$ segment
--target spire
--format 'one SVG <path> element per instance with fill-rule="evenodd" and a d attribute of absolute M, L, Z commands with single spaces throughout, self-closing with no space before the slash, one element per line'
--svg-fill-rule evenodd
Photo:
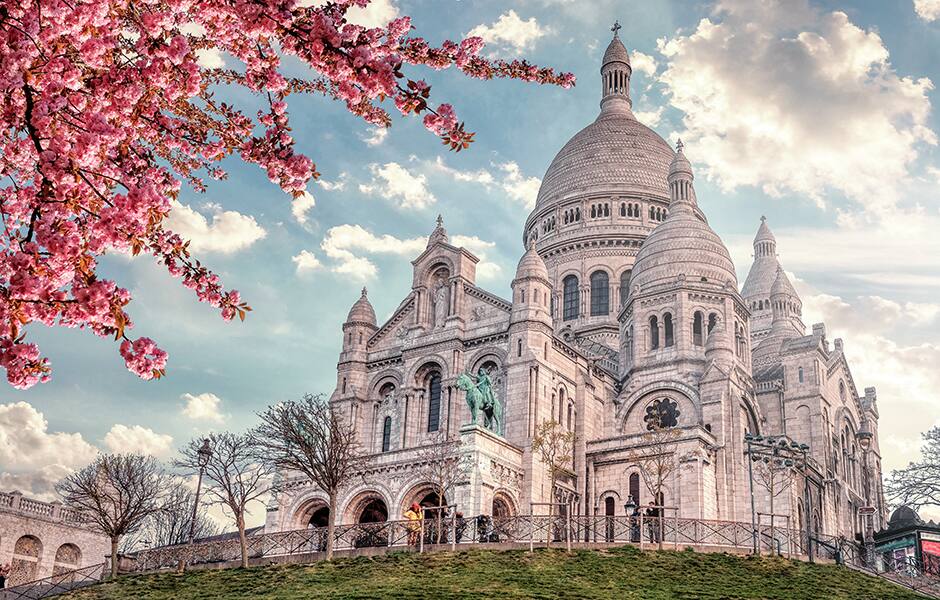
<path fill-rule="evenodd" d="M 630 80 L 632 73 L 628 52 L 619 37 L 620 26 L 619 21 L 615 21 L 614 25 L 611 29 L 614 35 L 606 50 L 603 58 L 601 71 L 602 81 L 602 97 L 601 106 L 603 110 L 609 110 L 615 107 L 624 108 L 629 111 L 632 106 L 629 90 Z"/>
<path fill-rule="evenodd" d="M 693 184 L 694 177 L 691 164 L 683 152 L 684 145 L 680 138 L 676 145 L 676 153 L 671 164 L 667 181 L 669 185 L 671 200 L 670 210 L 673 211 L 684 206 L 694 207 L 697 203 Z"/>
<path fill-rule="evenodd" d="M 442 216 L 439 214 L 436 220 L 436 226 L 435 228 L 429 237 L 427 247 L 429 248 L 438 243 L 449 243 L 449 238 L 445 229 L 444 229 Z"/>
<path fill-rule="evenodd" d="M 761 216 L 761 222 L 754 240 L 754 253 L 755 259 L 766 257 L 776 257 L 776 241 L 774 236 L 767 224 L 767 220 L 765 216 Z"/>
<path fill-rule="evenodd" d="M 774 282 L 771 288 L 770 297 L 772 313 L 771 334 L 787 337 L 793 337 L 802 333 L 795 329 L 791 323 L 791 317 L 799 316 L 801 304 L 798 296 L 782 267 L 778 264 Z"/>
<path fill-rule="evenodd" d="M 367 293 L 367 288 L 364 286 L 361 291 L 361 297 L 363 298 L 367 298 L 368 291 Z"/>

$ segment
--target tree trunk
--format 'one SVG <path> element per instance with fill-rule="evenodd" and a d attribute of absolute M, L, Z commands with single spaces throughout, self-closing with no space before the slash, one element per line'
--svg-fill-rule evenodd
<path fill-rule="evenodd" d="M 326 560 L 332 560 L 334 547 L 335 521 L 337 498 L 336 490 L 331 490 L 329 493 L 329 512 L 327 529 L 326 552 Z"/>
<path fill-rule="evenodd" d="M 114 535 L 116 536 L 111 536 L 111 557 L 110 555 L 111 577 L 112 579 L 116 577 L 118 573 L 118 562 L 117 558 L 120 536 Z"/>
<path fill-rule="evenodd" d="M 553 510 L 554 506 L 553 499 L 554 495 L 555 479 L 554 471 L 550 476 L 550 489 L 549 496 L 547 536 L 547 547 L 550 548 L 553 535 L 554 524 L 553 521 Z"/>
<path fill-rule="evenodd" d="M 244 512 L 238 512 L 237 521 L 241 554 L 241 568 L 249 568 L 248 558 L 247 543 L 245 529 Z"/>

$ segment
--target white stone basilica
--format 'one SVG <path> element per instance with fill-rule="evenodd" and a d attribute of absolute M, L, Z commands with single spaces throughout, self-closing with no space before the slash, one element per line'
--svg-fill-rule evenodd
<path fill-rule="evenodd" d="M 751 507 L 744 435 L 785 435 L 811 448 L 809 494 L 799 476 L 774 510 L 825 534 L 851 536 L 862 529 L 859 507 L 876 505 L 875 530 L 884 525 L 876 395 L 872 387 L 860 393 L 848 368 L 841 340 L 828 341 L 823 323 L 807 334 L 801 319 L 801 300 L 779 264 L 775 239 L 763 218 L 754 241 L 754 263 L 741 290 L 727 247 L 709 225 L 695 195 L 691 162 L 633 116 L 630 94 L 631 64 L 617 33 L 602 58 L 600 115 L 562 147 L 546 172 L 523 234 L 524 252 L 513 280 L 511 301 L 476 286 L 477 256 L 451 244 L 440 218 L 423 253 L 414 259 L 413 287 L 387 322 L 379 324 L 364 289 L 342 326 L 343 344 L 332 402 L 353 420 L 364 449 L 375 456 L 371 468 L 340 500 L 336 523 L 396 520 L 409 505 L 433 496 L 417 469 L 418 449 L 440 435 L 460 436 L 474 467 L 451 499 L 465 515 L 545 513 L 531 504 L 563 500 L 574 514 L 622 515 L 628 497 L 644 505 L 653 500 L 629 455 L 645 443 L 651 413 L 676 430 L 675 462 L 661 501 L 682 517 L 751 522 Z M 290 479 L 287 488 L 268 509 L 267 532 L 326 524 L 326 495 L 301 479 Z M 546 468 L 530 448 L 537 425 L 552 418 L 575 435 L 574 460 L 552 491 Z M 457 377 L 488 371 L 505 420 L 498 433 L 469 424 L 470 413 Z M 758 488 L 757 511 L 769 512 L 768 492 Z M 864 458 L 859 432 L 872 434 L 871 452 Z"/>

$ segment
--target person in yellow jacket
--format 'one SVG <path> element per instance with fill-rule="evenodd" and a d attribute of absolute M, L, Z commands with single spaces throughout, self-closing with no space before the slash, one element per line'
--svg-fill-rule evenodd
<path fill-rule="evenodd" d="M 418 545 L 420 538 L 421 522 L 423 518 L 421 508 L 417 503 L 413 503 L 409 509 L 405 511 L 403 516 L 409 522 L 405 525 L 408 531 L 408 543 L 411 545 Z"/>

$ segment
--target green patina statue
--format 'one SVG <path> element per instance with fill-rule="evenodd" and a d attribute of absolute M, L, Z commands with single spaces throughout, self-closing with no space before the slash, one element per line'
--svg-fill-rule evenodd
<path fill-rule="evenodd" d="M 484 420 L 483 426 L 493 432 L 502 435 L 502 406 L 493 389 L 493 382 L 486 369 L 480 368 L 476 376 L 465 373 L 459 375 L 457 379 L 457 387 L 465 392 L 467 402 L 471 415 L 471 424 L 477 424 L 478 414 L 482 413 Z"/>

